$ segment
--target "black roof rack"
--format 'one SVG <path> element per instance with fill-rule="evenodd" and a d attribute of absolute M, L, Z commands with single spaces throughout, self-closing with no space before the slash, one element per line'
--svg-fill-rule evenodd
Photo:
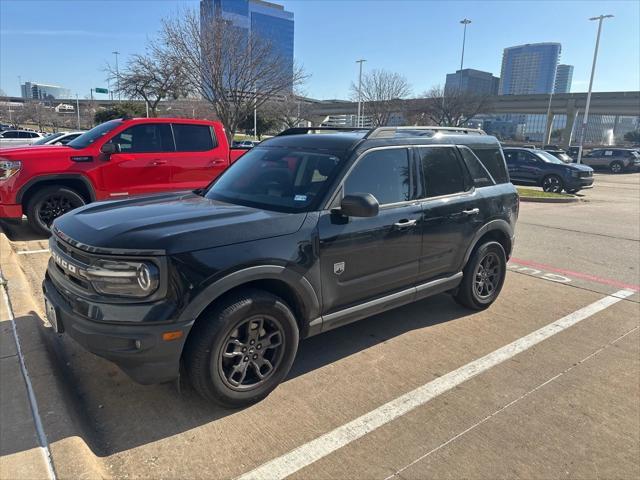
<path fill-rule="evenodd" d="M 369 132 L 370 128 L 354 127 L 330 127 L 325 126 L 321 127 L 295 127 L 289 128 L 278 134 L 277 136 L 285 136 L 292 135 L 307 134 L 313 131 L 325 131 L 348 132 L 356 132 L 360 131 L 365 132 Z"/>

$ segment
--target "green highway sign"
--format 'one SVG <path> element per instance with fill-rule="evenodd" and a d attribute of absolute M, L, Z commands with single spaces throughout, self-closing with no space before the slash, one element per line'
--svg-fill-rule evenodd
<path fill-rule="evenodd" d="M 108 89 L 102 88 L 96 88 L 94 89 L 95 93 L 107 94 L 109 93 Z"/>

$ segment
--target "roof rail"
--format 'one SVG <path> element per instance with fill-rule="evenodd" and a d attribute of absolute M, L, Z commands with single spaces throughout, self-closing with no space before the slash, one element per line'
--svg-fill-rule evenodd
<path fill-rule="evenodd" d="M 322 127 L 295 127 L 289 128 L 281 132 L 276 136 L 283 136 L 303 134 L 307 134 L 313 131 L 332 131 L 345 132 L 364 131 L 368 132 L 370 130 L 369 128 L 355 127 L 330 127 L 324 126 Z"/>
<path fill-rule="evenodd" d="M 368 139 L 383 138 L 391 138 L 397 135 L 406 136 L 423 136 L 440 132 L 450 132 L 462 134 L 481 135 L 487 135 L 483 130 L 479 129 L 460 127 L 425 126 L 401 126 L 399 127 L 380 127 L 373 129 L 364 137 Z"/>

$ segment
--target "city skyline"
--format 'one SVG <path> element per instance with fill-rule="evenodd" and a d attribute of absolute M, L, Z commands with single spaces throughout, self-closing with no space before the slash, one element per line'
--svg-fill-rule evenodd
<path fill-rule="evenodd" d="M 596 30 L 588 17 L 603 11 L 617 16 L 604 27 L 593 91 L 640 90 L 639 68 L 626 68 L 640 57 L 638 42 L 628 42 L 628 38 L 639 37 L 640 8 L 636 2 L 611 2 L 601 5 L 585 2 L 557 2 L 553 4 L 554 15 L 549 15 L 549 9 L 533 9 L 526 22 L 515 21 L 524 4 L 535 5 L 539 2 L 518 2 L 519 9 L 511 2 L 483 2 L 483 8 L 476 2 L 362 2 L 285 1 L 276 2 L 295 15 L 295 58 L 311 76 L 304 88 L 304 94 L 318 99 L 349 98 L 349 85 L 357 77 L 356 58 L 367 58 L 366 69 L 383 68 L 406 76 L 416 95 L 435 85 L 444 86 L 446 75 L 459 69 L 462 29 L 458 23 L 465 15 L 474 22 L 468 26 L 464 67 L 499 75 L 502 49 L 525 43 L 557 42 L 562 44 L 562 63 L 574 65 L 572 92 L 586 92 Z M 103 69 L 107 62 L 114 62 L 112 51 L 121 50 L 120 65 L 124 64 L 129 55 L 142 51 L 146 40 L 157 33 L 162 19 L 175 13 L 178 8 L 198 8 L 199 1 L 168 1 L 157 3 L 154 9 L 144 8 L 149 2 L 18 2 L 10 0 L 0 3 L 0 87 L 9 95 L 20 96 L 18 79 L 63 85 L 82 98 L 88 96 L 90 88 L 107 86 Z M 78 25 L 92 24 L 93 29 L 70 29 L 63 19 L 68 19 L 70 6 L 76 13 Z M 24 15 L 26 3 L 36 7 L 31 11 L 52 10 L 46 19 Z M 355 16 L 359 17 L 360 30 L 352 28 Z M 27 61 L 35 55 L 41 55 L 41 62 Z M 421 30 L 409 27 L 421 23 L 426 27 Z M 623 69 L 629 73 L 623 76 L 615 73 Z M 120 11 L 126 7 L 129 14 L 122 16 Z M 406 44 L 421 48 L 402 48 Z"/>

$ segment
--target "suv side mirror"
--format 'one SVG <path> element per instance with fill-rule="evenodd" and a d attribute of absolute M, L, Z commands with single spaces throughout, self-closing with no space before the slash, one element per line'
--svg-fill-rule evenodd
<path fill-rule="evenodd" d="M 119 144 L 107 143 L 106 143 L 101 147 L 100 152 L 108 156 L 115 153 L 119 153 L 120 152 L 120 148 Z"/>
<path fill-rule="evenodd" d="M 343 215 L 351 217 L 373 217 L 379 214 L 379 204 L 377 200 L 373 195 L 366 193 L 355 193 L 357 194 L 345 195 L 341 202 L 340 213 Z"/>

